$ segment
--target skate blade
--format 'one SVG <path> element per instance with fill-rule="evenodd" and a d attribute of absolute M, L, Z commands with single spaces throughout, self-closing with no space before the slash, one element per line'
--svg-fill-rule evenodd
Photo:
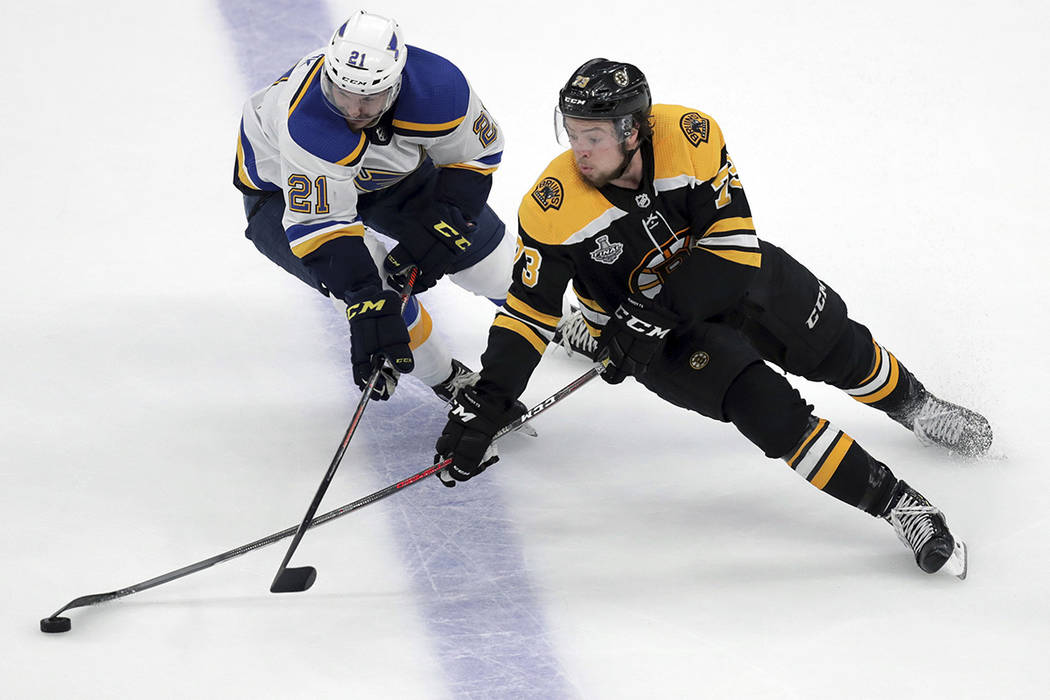
<path fill-rule="evenodd" d="M 511 432 L 519 433 L 526 436 L 536 438 L 534 437 L 538 437 L 538 433 L 532 426 L 527 424 L 523 424 Z"/>
<path fill-rule="evenodd" d="M 945 563 L 941 570 L 952 575 L 961 580 L 966 580 L 968 569 L 968 554 L 966 544 L 960 540 L 955 540 L 955 547 L 951 556 Z"/>

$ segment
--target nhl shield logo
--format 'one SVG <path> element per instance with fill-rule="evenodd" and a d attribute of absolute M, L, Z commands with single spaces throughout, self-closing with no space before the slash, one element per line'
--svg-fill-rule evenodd
<path fill-rule="evenodd" d="M 701 143 L 707 143 L 709 136 L 709 119 L 700 116 L 697 112 L 690 112 L 682 116 L 680 123 L 681 128 L 683 132 L 692 145 L 696 147 Z"/>
<path fill-rule="evenodd" d="M 622 254 L 624 247 L 623 243 L 610 243 L 608 235 L 604 234 L 595 240 L 599 248 L 591 251 L 590 256 L 593 260 L 599 263 L 610 265 L 616 262 Z"/>
<path fill-rule="evenodd" d="M 544 211 L 551 209 L 560 209 L 563 197 L 563 187 L 558 179 L 551 177 L 545 177 L 535 188 L 532 193 L 532 197 Z"/>
<path fill-rule="evenodd" d="M 641 208 L 647 208 L 650 204 L 650 200 L 647 194 L 643 193 L 637 195 L 635 199 L 637 206 Z"/>

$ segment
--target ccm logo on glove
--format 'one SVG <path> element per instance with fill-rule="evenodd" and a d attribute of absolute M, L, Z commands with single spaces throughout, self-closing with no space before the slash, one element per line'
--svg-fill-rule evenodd
<path fill-rule="evenodd" d="M 477 417 L 477 413 L 468 411 L 457 401 L 455 401 L 449 414 L 449 417 L 455 417 L 460 419 L 464 423 L 471 421 Z"/>
<path fill-rule="evenodd" d="M 361 314 L 366 314 L 375 311 L 382 311 L 387 299 L 380 299 L 377 301 L 368 300 L 350 305 L 348 305 L 346 314 L 348 321 Z"/>
<path fill-rule="evenodd" d="M 460 234 L 454 227 L 443 220 L 441 220 L 433 226 L 434 230 L 442 236 L 448 239 L 461 251 L 466 250 L 471 244 L 469 240 Z"/>
<path fill-rule="evenodd" d="M 662 328 L 654 324 L 646 322 L 623 309 L 622 306 L 617 308 L 616 313 L 616 317 L 625 323 L 627 328 L 646 337 L 665 338 L 671 329 L 669 328 Z"/>

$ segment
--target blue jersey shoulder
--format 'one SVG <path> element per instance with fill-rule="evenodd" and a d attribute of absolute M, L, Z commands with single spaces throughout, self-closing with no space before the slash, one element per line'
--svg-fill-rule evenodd
<path fill-rule="evenodd" d="M 306 76 L 298 86 L 289 104 L 288 127 L 289 133 L 294 142 L 314 156 L 338 165 L 352 166 L 359 162 L 366 148 L 366 140 L 363 133 L 356 133 L 350 129 L 343 117 L 328 107 L 320 88 L 320 72 L 324 58 L 319 58 L 309 69 Z"/>
<path fill-rule="evenodd" d="M 466 79 L 463 74 L 453 63 L 438 55 L 410 45 L 402 80 L 401 90 L 393 116 L 393 126 L 396 133 L 411 136 L 438 137 L 452 132 L 465 118 L 469 105 L 470 90 Z"/>

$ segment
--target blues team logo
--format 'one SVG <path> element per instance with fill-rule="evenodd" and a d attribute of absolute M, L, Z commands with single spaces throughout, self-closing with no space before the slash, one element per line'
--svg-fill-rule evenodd
<path fill-rule="evenodd" d="M 559 180 L 553 177 L 546 177 L 535 188 L 532 193 L 532 197 L 544 211 L 551 209 L 560 209 L 563 197 L 563 187 Z"/>
<path fill-rule="evenodd" d="M 709 138 L 709 131 L 710 125 L 708 119 L 700 116 L 697 112 L 690 112 L 682 116 L 680 123 L 681 128 L 683 132 L 692 145 L 696 147 L 701 143 L 707 143 Z"/>
<path fill-rule="evenodd" d="M 608 235 L 603 235 L 597 238 L 596 241 L 598 248 L 590 252 L 590 256 L 595 262 L 610 265 L 616 262 L 622 254 L 624 247 L 623 243 L 610 243 Z"/>

